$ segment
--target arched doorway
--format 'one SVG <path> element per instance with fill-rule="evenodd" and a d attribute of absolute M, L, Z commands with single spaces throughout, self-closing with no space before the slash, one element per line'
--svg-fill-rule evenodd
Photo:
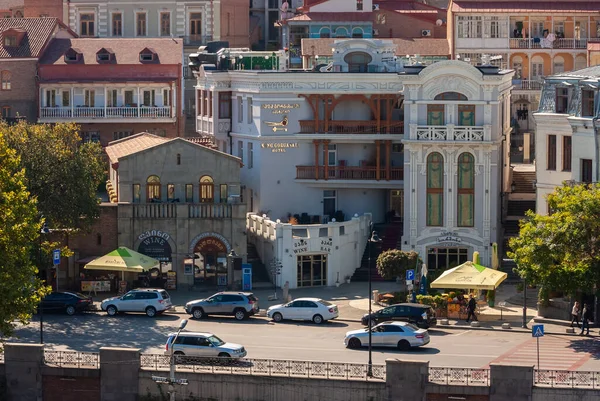
<path fill-rule="evenodd" d="M 194 254 L 194 285 L 219 286 L 226 286 L 228 281 L 227 272 L 227 258 L 228 246 L 222 239 L 215 235 L 208 234 L 200 237 L 194 246 L 193 256 Z"/>

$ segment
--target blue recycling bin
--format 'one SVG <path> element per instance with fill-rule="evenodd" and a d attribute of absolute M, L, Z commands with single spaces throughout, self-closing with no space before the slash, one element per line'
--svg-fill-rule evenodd
<path fill-rule="evenodd" d="M 242 264 L 242 287 L 244 291 L 248 291 L 252 290 L 252 265 L 250 264 L 246 263 Z"/>

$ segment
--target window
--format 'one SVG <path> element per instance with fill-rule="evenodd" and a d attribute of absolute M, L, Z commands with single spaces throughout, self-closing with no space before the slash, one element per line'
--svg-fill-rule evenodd
<path fill-rule="evenodd" d="M 7 71 L 1 71 L 0 74 L 1 86 L 1 90 L 11 90 L 11 72 Z"/>
<path fill-rule="evenodd" d="M 556 135 L 548 135 L 548 139 L 547 166 L 547 170 L 556 170 L 556 146 L 557 144 L 556 139 Z"/>
<path fill-rule="evenodd" d="M 133 184 L 133 194 L 132 192 L 133 198 L 133 203 L 140 203 L 141 195 L 141 188 L 140 184 Z"/>
<path fill-rule="evenodd" d="M 363 30 L 360 28 L 353 28 L 352 33 L 352 38 L 363 38 Z"/>
<path fill-rule="evenodd" d="M 250 97 L 248 98 L 247 99 L 247 123 L 249 123 L 249 124 L 253 122 L 253 113 L 252 98 Z"/>
<path fill-rule="evenodd" d="M 401 143 L 393 143 L 392 146 L 392 150 L 391 148 L 392 153 L 403 153 L 404 147 L 405 146 Z"/>
<path fill-rule="evenodd" d="M 164 89 L 163 92 L 163 106 L 171 106 L 171 90 L 169 89 Z"/>
<path fill-rule="evenodd" d="M 55 107 L 56 105 L 56 91 L 54 90 L 46 90 L 46 102 L 45 106 L 48 107 Z"/>
<path fill-rule="evenodd" d="M 513 69 L 515 72 L 514 78 L 517 79 L 522 79 L 522 71 L 523 69 L 522 62 L 513 61 Z"/>
<path fill-rule="evenodd" d="M 85 13 L 80 15 L 80 36 L 95 36 L 95 13 Z"/>
<path fill-rule="evenodd" d="M 585 117 L 592 117 L 595 115 L 594 98 L 594 91 L 590 90 L 582 90 L 582 116 Z"/>
<path fill-rule="evenodd" d="M 157 175 L 153 175 L 148 177 L 146 185 L 147 193 L 147 202 L 160 201 L 161 199 L 161 188 L 160 179 Z"/>
<path fill-rule="evenodd" d="M 126 107 L 132 107 L 133 101 L 133 91 L 129 90 L 128 90 L 124 92 L 124 103 Z"/>
<path fill-rule="evenodd" d="M 331 36 L 331 32 L 329 28 L 321 28 L 319 34 L 320 38 L 330 38 Z"/>
<path fill-rule="evenodd" d="M 170 201 L 174 201 L 175 197 L 175 185 L 173 184 L 168 184 L 167 187 L 167 200 Z"/>
<path fill-rule="evenodd" d="M 562 171 L 571 171 L 572 161 L 572 136 L 563 136 L 562 163 Z"/>
<path fill-rule="evenodd" d="M 78 61 L 79 55 L 79 54 L 72 50 L 70 50 L 66 53 L 65 54 L 65 62 L 74 62 Z"/>
<path fill-rule="evenodd" d="M 322 286 L 327 285 L 327 259 L 328 255 L 324 254 L 320 254 L 316 255 L 307 255 L 297 256 L 297 287 Z"/>
<path fill-rule="evenodd" d="M 143 106 L 150 107 L 155 105 L 155 91 L 153 90 L 144 90 L 143 93 Z"/>
<path fill-rule="evenodd" d="M 581 182 L 587 183 L 591 183 L 593 179 L 592 170 L 593 165 L 591 159 L 581 159 Z"/>
<path fill-rule="evenodd" d="M 70 92 L 68 91 L 62 91 L 62 105 L 63 107 L 67 107 L 70 106 Z"/>
<path fill-rule="evenodd" d="M 555 112 L 564 114 L 567 113 L 568 107 L 568 89 L 566 88 L 557 88 L 556 91 L 556 108 Z"/>
<path fill-rule="evenodd" d="M 87 142 L 94 143 L 99 143 L 100 141 L 100 132 L 98 131 L 88 131 L 82 133 L 82 141 L 85 143 L 89 143 Z"/>
<path fill-rule="evenodd" d="M 220 187 L 220 199 L 221 203 L 227 203 L 228 193 L 228 188 L 227 184 L 221 184 Z"/>
<path fill-rule="evenodd" d="M 117 132 L 113 132 L 113 140 L 117 140 L 125 138 L 130 136 L 133 135 L 133 131 L 115 131 Z"/>
<path fill-rule="evenodd" d="M 10 118 L 12 114 L 11 111 L 11 107 L 9 106 L 2 106 L 2 118 Z"/>
<path fill-rule="evenodd" d="M 243 164 L 244 159 L 243 155 L 244 151 L 244 146 L 243 141 L 239 140 L 238 143 L 238 156 L 240 159 Z"/>
<path fill-rule="evenodd" d="M 439 94 L 435 96 L 434 100 L 449 100 L 466 101 L 469 99 L 464 95 L 460 93 L 456 92 L 445 92 Z"/>
<path fill-rule="evenodd" d="M 193 203 L 193 184 L 186 184 L 185 189 L 185 201 L 188 203 Z"/>
<path fill-rule="evenodd" d="M 248 144 L 248 169 L 253 168 L 253 144 L 254 143 L 250 142 Z"/>
<path fill-rule="evenodd" d="M 181 154 L 178 153 L 176 157 L 176 161 L 177 165 L 181 165 Z"/>
<path fill-rule="evenodd" d="M 363 11 L 363 0 L 356 0 L 356 10 L 359 11 Z"/>
<path fill-rule="evenodd" d="M 368 64 L 372 62 L 372 57 L 368 53 L 362 52 L 353 52 L 348 54 L 344 57 L 344 61 L 348 64 L 348 72 L 367 72 L 368 68 Z"/>
<path fill-rule="evenodd" d="M 475 126 L 475 105 L 458 105 L 458 126 Z"/>
<path fill-rule="evenodd" d="M 214 185 L 212 177 L 208 176 L 202 176 L 200 179 L 200 203 L 213 203 L 214 199 Z"/>
<path fill-rule="evenodd" d="M 442 104 L 427 104 L 427 125 L 436 125 L 440 126 L 445 125 L 445 121 L 444 112 L 445 106 Z"/>
<path fill-rule="evenodd" d="M 427 158 L 427 176 L 426 217 L 427 226 L 443 226 L 443 193 L 444 187 L 443 182 L 444 178 L 443 163 L 443 156 L 439 153 L 435 152 L 430 154 Z"/>
<path fill-rule="evenodd" d="M 140 61 L 144 62 L 145 61 L 153 61 L 154 57 L 154 54 L 152 53 L 146 52 L 144 53 L 140 53 Z"/>
<path fill-rule="evenodd" d="M 472 154 L 465 152 L 460 155 L 458 159 L 458 174 L 457 215 L 457 225 L 460 227 L 473 227 L 474 225 L 474 158 Z"/>
<path fill-rule="evenodd" d="M 241 123 L 243 122 L 243 102 L 242 97 L 237 97 L 238 109 L 238 122 Z"/>
<path fill-rule="evenodd" d="M 112 16 L 112 36 L 122 36 L 122 13 L 113 13 Z"/>
<path fill-rule="evenodd" d="M 118 90 L 116 89 L 112 89 L 107 91 L 107 107 L 117 107 L 117 100 Z"/>
<path fill-rule="evenodd" d="M 139 12 L 137 13 L 136 14 L 136 36 L 146 36 L 147 34 L 147 23 L 146 16 L 147 16 L 145 12 Z"/>
<path fill-rule="evenodd" d="M 17 46 L 17 36 L 15 35 L 5 35 L 4 38 L 4 46 L 7 47 L 13 47 Z"/>
<path fill-rule="evenodd" d="M 457 16 L 457 38 L 482 38 L 482 17 L 476 16 Z"/>
<path fill-rule="evenodd" d="M 337 29 L 336 27 L 335 34 L 336 38 L 347 38 L 349 37 L 348 30 L 344 27 L 338 27 Z"/>
<path fill-rule="evenodd" d="M 84 103 L 85 107 L 95 107 L 95 90 L 87 90 L 87 88 L 84 92 Z"/>
<path fill-rule="evenodd" d="M 102 52 L 104 53 L 99 53 L 95 56 L 97 56 L 97 61 L 99 62 L 106 61 L 110 61 L 110 53 Z"/>
<path fill-rule="evenodd" d="M 231 92 L 220 92 L 219 95 L 219 118 L 226 119 L 232 118 L 231 117 Z"/>
<path fill-rule="evenodd" d="M 171 16 L 170 12 L 161 12 L 160 15 L 160 35 L 163 36 L 170 36 L 171 34 Z"/>
<path fill-rule="evenodd" d="M 503 28 L 504 26 L 504 21 L 500 21 L 500 17 L 488 17 L 490 20 L 486 19 L 485 29 L 486 37 L 493 38 L 501 38 L 505 31 Z"/>
<path fill-rule="evenodd" d="M 467 261 L 469 257 L 467 248 L 429 248 L 427 251 L 427 265 L 428 269 L 437 270 L 444 270 L 455 267 Z"/>
<path fill-rule="evenodd" d="M 189 19 L 190 25 L 189 23 L 190 35 L 194 38 L 191 40 L 196 40 L 201 39 L 202 29 L 202 14 L 200 13 L 191 13 Z"/>

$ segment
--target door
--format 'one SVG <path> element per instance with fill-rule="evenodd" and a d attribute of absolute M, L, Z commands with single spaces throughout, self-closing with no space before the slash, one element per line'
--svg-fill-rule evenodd
<path fill-rule="evenodd" d="M 403 221 L 404 203 L 404 197 L 403 190 L 390 190 L 390 211 L 393 212 L 392 219 Z"/>
<path fill-rule="evenodd" d="M 323 158 L 328 167 L 329 167 L 328 172 L 328 178 L 336 178 L 337 154 L 337 145 L 333 144 L 329 144 L 326 150 L 324 150 L 324 154 Z"/>
<path fill-rule="evenodd" d="M 543 76 L 543 63 L 541 62 L 532 62 L 531 67 L 531 80 L 537 81 L 541 81 L 541 80 Z"/>
<path fill-rule="evenodd" d="M 204 307 L 205 313 L 210 314 L 217 314 L 222 313 L 222 309 L 223 295 L 216 295 L 214 296 L 209 298 L 206 306 Z"/>
<path fill-rule="evenodd" d="M 43 310 L 48 312 L 55 311 L 58 309 L 58 305 L 60 294 L 55 293 L 51 293 L 44 298 L 40 304 L 40 309 L 44 309 Z"/>
<path fill-rule="evenodd" d="M 305 320 L 312 320 L 313 316 L 318 313 L 318 308 L 317 304 L 311 301 L 302 301 L 302 307 L 299 309 L 301 310 L 299 318 Z"/>
<path fill-rule="evenodd" d="M 394 306 L 390 306 L 379 311 L 377 318 L 377 323 L 388 321 L 395 320 L 394 318 L 396 314 L 396 309 L 399 307 Z"/>
<path fill-rule="evenodd" d="M 202 14 L 200 13 L 191 13 L 190 16 L 190 38 L 192 41 L 196 41 L 201 40 L 202 28 Z"/>
<path fill-rule="evenodd" d="M 138 293 L 126 293 L 121 299 L 121 300 L 117 306 L 119 311 L 127 312 L 130 311 L 134 311 L 136 310 L 135 305 L 141 301 L 136 298 L 140 294 Z"/>
<path fill-rule="evenodd" d="M 124 102 L 126 107 L 132 107 L 133 103 L 134 103 L 133 96 L 133 91 L 129 90 L 128 90 L 124 92 Z"/>
<path fill-rule="evenodd" d="M 323 216 L 327 216 L 331 219 L 334 217 L 336 209 L 336 190 L 323 190 Z"/>
<path fill-rule="evenodd" d="M 373 328 L 372 329 L 371 342 L 373 346 L 381 346 L 384 344 L 385 332 L 385 327 L 383 326 L 378 326 Z"/>
<path fill-rule="evenodd" d="M 223 295 L 223 299 L 222 303 L 221 312 L 219 313 L 227 314 L 231 314 L 236 307 L 243 307 L 242 303 L 243 299 L 241 296 L 237 295 Z"/>
<path fill-rule="evenodd" d="M 303 305 L 303 301 L 293 301 L 285 306 L 285 310 L 284 308 L 283 313 L 284 318 L 289 319 L 299 319 L 302 311 Z"/>
<path fill-rule="evenodd" d="M 381 336 L 381 346 L 389 346 L 393 347 L 397 346 L 398 342 L 399 342 L 404 331 L 401 327 L 394 325 L 383 325 L 384 330 Z"/>

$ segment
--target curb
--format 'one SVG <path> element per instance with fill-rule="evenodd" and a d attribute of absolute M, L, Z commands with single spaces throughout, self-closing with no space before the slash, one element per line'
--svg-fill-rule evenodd
<path fill-rule="evenodd" d="M 524 333 L 531 333 L 531 329 L 524 329 L 520 327 L 515 327 L 508 329 L 497 328 L 491 327 L 475 327 L 467 326 L 445 325 L 437 325 L 433 330 L 439 329 L 462 330 L 485 331 L 501 332 Z M 555 332 L 545 331 L 545 335 L 563 336 L 576 337 L 580 337 L 577 333 Z M 584 337 L 593 337 L 590 335 L 588 336 L 581 336 Z"/>

